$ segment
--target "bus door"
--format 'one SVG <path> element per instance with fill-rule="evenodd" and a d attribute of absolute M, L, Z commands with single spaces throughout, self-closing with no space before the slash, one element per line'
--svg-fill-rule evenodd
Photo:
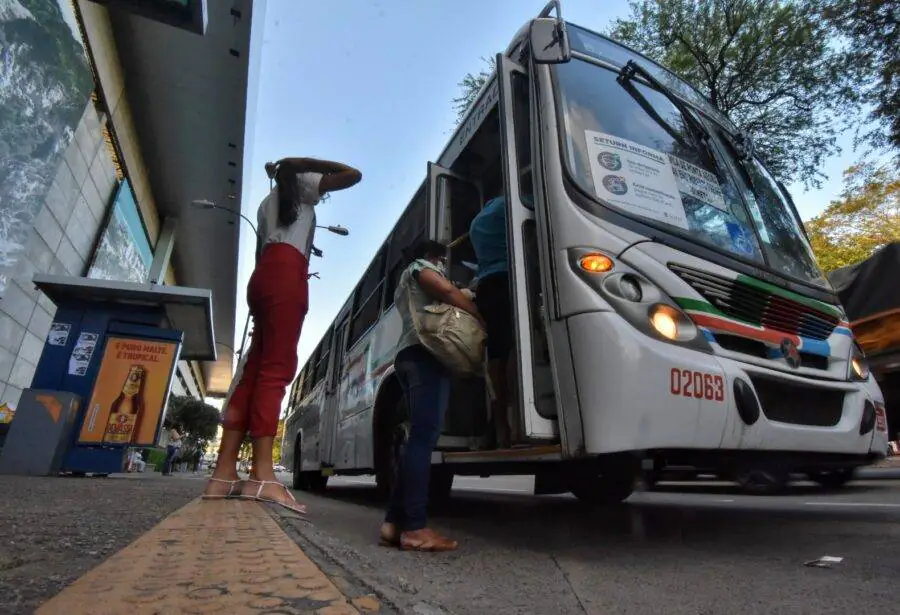
<path fill-rule="evenodd" d="M 320 461 L 324 467 L 342 466 L 354 459 L 353 442 L 351 433 L 349 442 L 337 443 L 341 436 L 339 425 L 341 410 L 341 398 L 340 383 L 343 370 L 344 348 L 349 325 L 349 318 L 345 317 L 335 329 L 332 341 L 331 360 L 325 386 L 322 417 L 322 421 L 320 425 Z"/>
<path fill-rule="evenodd" d="M 511 294 L 517 337 L 521 431 L 527 438 L 535 440 L 557 439 L 559 433 L 557 419 L 557 402 L 545 332 L 545 321 L 541 312 L 542 301 L 541 266 L 534 207 L 529 105 L 530 83 L 525 69 L 502 54 L 497 54 L 496 61 L 500 93 L 501 152 L 503 157 L 505 189 L 508 205 L 508 240 L 510 265 Z"/>
<path fill-rule="evenodd" d="M 466 287 L 475 275 L 476 260 L 473 248 L 468 240 L 468 231 L 471 220 L 480 210 L 484 200 L 481 188 L 474 182 L 434 163 L 428 164 L 429 199 L 429 236 L 449 247 L 447 267 L 447 277 L 461 287 Z"/>
<path fill-rule="evenodd" d="M 475 271 L 467 269 L 469 264 L 475 265 L 476 257 L 466 234 L 471 220 L 484 203 L 480 188 L 474 182 L 436 164 L 429 163 L 429 205 L 430 237 L 451 246 L 448 265 L 448 277 L 459 285 L 465 285 L 474 277 Z M 528 300 L 528 293 L 538 294 L 540 290 L 527 288 L 523 275 L 511 275 L 514 316 L 518 337 L 520 388 L 518 397 L 522 411 L 522 426 L 513 426 L 527 438 L 541 440 L 557 438 L 555 421 L 539 416 L 534 384 L 534 371 L 532 361 L 532 335 L 530 323 L 529 306 L 538 302 Z M 506 194 L 511 196 L 508 217 L 510 228 L 509 242 L 511 271 L 525 271 L 526 253 L 523 231 L 529 222 L 534 227 L 533 214 L 521 205 L 518 188 L 511 194 L 509 188 L 510 181 L 506 177 Z M 536 252 L 527 259 L 530 264 L 537 257 Z M 510 166 L 505 164 L 504 175 L 508 174 Z M 474 202 L 475 212 L 470 211 Z M 529 358 L 522 362 L 522 356 Z"/>
<path fill-rule="evenodd" d="M 448 246 L 447 263 L 447 277 L 459 288 L 467 288 L 476 275 L 476 256 L 467 235 L 471 221 L 481 209 L 484 202 L 483 189 L 477 182 L 461 176 L 434 163 L 429 163 L 428 171 L 429 221 L 429 236 Z M 485 435 L 489 428 L 488 419 L 488 392 L 481 378 L 455 378 L 452 387 L 449 407 L 444 424 L 444 434 L 439 442 L 439 446 L 454 448 L 467 447 Z"/>

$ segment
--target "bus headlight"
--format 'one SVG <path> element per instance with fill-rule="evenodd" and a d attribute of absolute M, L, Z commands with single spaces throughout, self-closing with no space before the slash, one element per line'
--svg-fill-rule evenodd
<path fill-rule="evenodd" d="M 658 334 L 667 340 L 675 342 L 690 342 L 698 336 L 698 329 L 688 316 L 679 310 L 667 304 L 656 304 L 649 311 L 650 324 Z"/>
<path fill-rule="evenodd" d="M 702 352 L 712 353 L 712 347 L 694 323 L 660 287 L 634 268 L 611 256 L 591 247 L 569 248 L 568 260 L 572 271 L 586 284 L 596 292 L 623 318 L 641 332 L 655 339 L 686 346 Z"/>
<path fill-rule="evenodd" d="M 870 372 L 868 363 L 862 350 L 857 343 L 853 344 L 850 363 L 851 367 L 851 379 L 862 381 L 868 380 Z"/>
<path fill-rule="evenodd" d="M 677 321 L 668 306 L 658 305 L 651 310 L 650 321 L 656 331 L 664 337 L 670 340 L 676 340 L 678 336 L 678 330 Z"/>

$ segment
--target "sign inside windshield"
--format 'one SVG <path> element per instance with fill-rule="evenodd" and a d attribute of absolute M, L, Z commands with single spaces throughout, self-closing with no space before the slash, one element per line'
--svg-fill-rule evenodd
<path fill-rule="evenodd" d="M 667 154 L 614 135 L 587 130 L 585 134 L 594 187 L 597 197 L 631 213 L 666 223 L 687 230 L 689 226 L 672 165 Z"/>
<path fill-rule="evenodd" d="M 680 191 L 694 198 L 702 203 L 712 206 L 723 211 L 728 211 L 723 192 L 715 175 L 702 168 L 676 156 L 670 155 L 668 157 L 672 165 L 678 186 Z"/>

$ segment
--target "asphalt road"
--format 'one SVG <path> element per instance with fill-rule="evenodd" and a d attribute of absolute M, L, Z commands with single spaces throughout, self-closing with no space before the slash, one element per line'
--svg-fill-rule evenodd
<path fill-rule="evenodd" d="M 745 496 L 726 483 L 663 485 L 658 492 L 634 494 L 622 508 L 603 512 L 587 509 L 571 496 L 532 496 L 529 477 L 482 479 L 457 478 L 452 502 L 433 521 L 434 526 L 461 541 L 461 551 L 442 555 L 406 553 L 375 545 L 382 512 L 367 478 L 333 478 L 324 497 L 299 492 L 297 497 L 308 504 L 311 524 L 292 523 L 301 543 L 318 559 L 338 564 L 345 572 L 363 580 L 402 610 L 420 613 L 509 614 L 627 613 L 632 614 L 796 614 L 896 613 L 900 598 L 900 481 L 857 482 L 839 492 L 827 494 L 811 485 L 799 484 L 784 496 Z M 844 558 L 831 568 L 812 568 L 803 564 L 826 555 Z"/>
<path fill-rule="evenodd" d="M 22 615 L 34 612 L 39 605 L 147 531 L 168 514 L 186 504 L 203 491 L 203 480 L 181 480 L 186 476 L 166 477 L 149 473 L 105 478 L 54 478 L 19 476 L 0 476 L 0 609 L 0 615 Z"/>

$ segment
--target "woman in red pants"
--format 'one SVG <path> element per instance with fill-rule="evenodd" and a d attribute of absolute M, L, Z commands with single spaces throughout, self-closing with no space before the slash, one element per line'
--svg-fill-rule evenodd
<path fill-rule="evenodd" d="M 348 188 L 361 181 L 360 171 L 343 164 L 307 158 L 287 158 L 265 167 L 270 177 L 275 179 L 275 186 L 258 210 L 258 237 L 256 266 L 249 282 L 247 295 L 250 312 L 254 319 L 254 333 L 241 377 L 231 396 L 223 418 L 223 435 L 215 470 L 205 490 L 204 498 L 219 498 L 234 495 L 278 504 L 300 513 L 306 510 L 294 500 L 289 490 L 276 479 L 273 467 L 272 450 L 283 399 L 298 367 L 297 347 L 304 318 L 308 308 L 308 260 L 315 228 L 316 217 L 314 207 L 325 193 Z M 237 474 L 236 465 L 240 447 L 248 433 L 251 437 L 254 472 L 250 480 L 241 482 Z"/>

